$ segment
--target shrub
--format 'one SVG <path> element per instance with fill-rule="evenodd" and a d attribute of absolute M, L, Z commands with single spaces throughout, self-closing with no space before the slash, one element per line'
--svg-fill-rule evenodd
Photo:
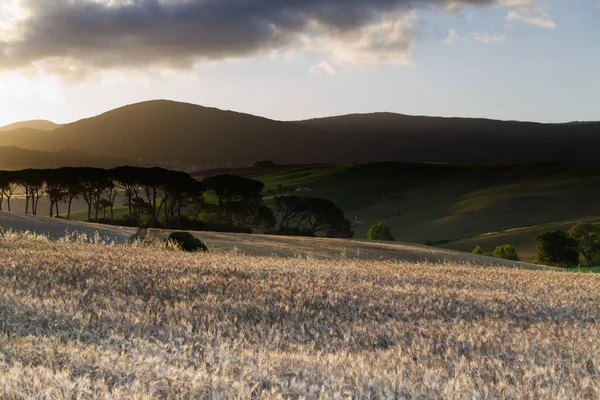
<path fill-rule="evenodd" d="M 568 236 L 576 241 L 578 246 L 578 250 L 585 259 L 588 266 L 597 265 L 600 260 L 600 223 L 593 223 L 584 222 L 574 225 L 568 232 Z"/>
<path fill-rule="evenodd" d="M 208 251 L 207 246 L 200 240 L 196 238 L 188 232 L 174 232 L 169 235 L 168 241 L 175 243 L 184 251 L 189 252 Z"/>
<path fill-rule="evenodd" d="M 483 248 L 479 245 L 475 247 L 475 248 L 472 252 L 472 254 L 474 254 L 486 256 L 490 256 L 490 253 L 485 252 Z"/>
<path fill-rule="evenodd" d="M 542 232 L 537 237 L 537 243 L 538 258 L 541 263 L 548 263 L 554 265 L 560 265 L 577 266 L 579 261 L 578 242 L 572 238 L 568 236 L 566 232 L 559 230 L 551 232 Z"/>
<path fill-rule="evenodd" d="M 370 228 L 367 234 L 367 239 L 370 240 L 393 241 L 395 241 L 395 239 L 391 232 L 391 230 L 389 226 L 383 222 L 379 222 Z"/>
<path fill-rule="evenodd" d="M 493 257 L 503 259 L 515 261 L 519 261 L 519 259 L 518 255 L 514 246 L 509 244 L 505 244 L 507 245 L 496 247 L 492 254 Z"/>

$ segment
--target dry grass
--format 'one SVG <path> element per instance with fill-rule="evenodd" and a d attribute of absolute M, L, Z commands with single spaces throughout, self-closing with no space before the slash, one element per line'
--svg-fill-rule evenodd
<path fill-rule="evenodd" d="M 138 398 L 423 398 L 478 399 L 511 398 L 600 398 L 600 275 L 563 273 L 447 264 L 416 263 L 345 258 L 318 259 L 246 256 L 233 253 L 187 254 L 143 246 L 113 246 L 50 240 L 11 234 L 0 240 L 0 399 L 38 398 L 42 399 L 87 398 L 123 399 Z"/>
<path fill-rule="evenodd" d="M 447 263 L 487 265 L 533 269 L 551 270 L 556 268 L 486 257 L 458 251 L 410 243 L 322 238 L 298 237 L 271 235 L 204 232 L 189 232 L 204 242 L 214 251 L 221 252 L 235 252 L 252 256 L 296 257 L 320 259 L 338 259 L 342 257 L 356 259 L 385 261 L 402 261 L 414 263 Z M 149 235 L 162 240 L 166 239 L 171 231 L 151 229 Z"/>

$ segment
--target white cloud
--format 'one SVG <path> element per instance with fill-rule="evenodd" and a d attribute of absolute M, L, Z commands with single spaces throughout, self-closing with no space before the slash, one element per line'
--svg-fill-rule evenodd
<path fill-rule="evenodd" d="M 506 7 L 510 8 L 514 8 L 523 11 L 540 13 L 546 11 L 547 5 L 545 2 L 537 0 L 501 0 L 501 4 Z"/>
<path fill-rule="evenodd" d="M 313 75 L 320 75 L 322 74 L 335 75 L 337 74 L 337 70 L 327 61 L 321 61 L 321 62 L 315 65 L 310 68 L 310 73 Z"/>
<path fill-rule="evenodd" d="M 466 41 L 470 40 L 485 44 L 506 42 L 506 36 L 502 34 L 498 34 L 494 35 L 493 34 L 477 32 L 466 35 L 461 35 L 454 30 L 450 30 L 447 36 L 444 41 L 447 44 L 452 44 L 458 41 Z"/>
<path fill-rule="evenodd" d="M 555 29 L 556 25 L 555 23 L 548 14 L 544 13 L 536 16 L 526 15 L 517 11 L 509 11 L 507 15 L 506 19 L 510 21 L 519 21 L 524 22 L 528 24 L 542 28 L 551 29 Z"/>

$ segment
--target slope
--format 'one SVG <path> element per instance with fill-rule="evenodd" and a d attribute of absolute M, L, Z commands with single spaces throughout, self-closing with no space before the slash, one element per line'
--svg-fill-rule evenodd
<path fill-rule="evenodd" d="M 56 129 L 62 125 L 46 120 L 32 120 L 30 121 L 25 121 L 17 122 L 1 127 L 0 128 L 0 132 L 12 131 L 12 130 L 24 128 L 39 130 L 44 131 L 52 131 Z"/>
<path fill-rule="evenodd" d="M 68 124 L 43 137 L 33 132 L 22 132 L 20 136 L 12 138 L 14 145 L 41 150 L 61 148 L 68 148 L 92 154 L 128 158 L 135 162 L 157 163 L 170 162 L 174 164 L 181 163 L 198 169 L 221 165 L 250 165 L 259 159 L 272 159 L 278 162 L 297 163 L 309 158 L 311 162 L 318 161 L 318 136 L 314 129 L 239 113 L 168 101 L 150 101 L 120 108 L 95 117 Z"/>
<path fill-rule="evenodd" d="M 37 168 L 42 169 L 75 166 L 106 167 L 111 167 L 126 163 L 114 158 L 95 156 L 70 150 L 50 151 L 43 151 L 29 150 L 11 146 L 0 146 L 0 170 L 17 170 L 31 168 Z"/>
<path fill-rule="evenodd" d="M 304 196 L 324 197 L 333 201 L 343 209 L 348 219 L 354 223 L 357 217 L 364 223 L 353 227 L 357 238 L 365 238 L 368 228 L 376 222 L 383 221 L 390 225 L 397 240 L 418 243 L 438 243 L 485 234 L 490 232 L 600 215 L 600 166 L 574 165 L 550 163 L 481 166 L 437 164 L 376 163 L 374 164 L 334 166 L 321 165 L 287 170 L 257 177 L 266 183 L 267 196 L 274 194 L 279 185 L 303 189 L 298 193 Z"/>
<path fill-rule="evenodd" d="M 69 220 L 4 212 L 0 212 L 0 231 L 6 232 L 10 231 L 15 232 L 27 232 L 38 235 L 46 236 L 53 240 L 64 238 L 66 234 L 86 235 L 91 240 L 96 234 L 103 240 L 120 244 L 124 244 L 136 234 L 137 230 L 133 228 L 117 227 L 97 224 L 93 224 Z"/>
<path fill-rule="evenodd" d="M 568 124 L 546 124 L 526 122 L 480 119 L 413 116 L 389 113 L 374 113 L 372 114 L 358 114 L 302 121 L 297 121 L 301 125 L 334 133 L 339 142 L 347 144 L 343 147 L 345 156 L 355 162 L 361 163 L 388 160 L 417 162 L 497 163 L 555 161 L 586 163 L 598 163 L 597 155 L 600 150 L 600 122 Z"/>
<path fill-rule="evenodd" d="M 600 151 L 600 123 L 545 124 L 522 122 L 456 118 L 417 117 L 386 113 L 352 115 L 294 122 L 282 122 L 240 113 L 169 101 L 149 101 L 119 108 L 97 116 L 65 125 L 51 132 L 23 128 L 0 135 L 0 145 L 46 151 L 66 148 L 97 155 L 126 158 L 135 163 L 158 164 L 193 170 L 227 167 L 242 167 L 251 165 L 258 160 L 271 160 L 279 164 L 346 163 L 362 163 L 380 161 L 482 163 L 530 162 L 535 161 L 564 161 L 582 163 L 598 163 L 597 155 Z"/>

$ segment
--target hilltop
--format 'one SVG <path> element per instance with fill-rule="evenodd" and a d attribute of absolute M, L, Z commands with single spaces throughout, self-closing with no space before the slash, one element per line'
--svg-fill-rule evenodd
<path fill-rule="evenodd" d="M 257 160 L 271 160 L 278 164 L 346 163 L 363 163 L 381 161 L 427 162 L 446 162 L 480 164 L 518 162 L 557 161 L 583 163 L 598 163 L 600 123 L 547 124 L 479 119 L 426 117 L 386 113 L 358 114 L 302 121 L 283 122 L 232 111 L 227 111 L 190 104 L 163 100 L 144 102 L 123 107 L 86 119 L 62 126 L 51 132 L 25 128 L 0 136 L 0 145 L 47 151 L 59 149 L 71 149 L 90 154 L 128 159 L 130 163 L 161 164 L 195 170 L 232 166 L 237 167 L 250 166 Z"/>
<path fill-rule="evenodd" d="M 49 132 L 55 130 L 62 125 L 46 120 L 31 120 L 29 121 L 25 121 L 17 122 L 1 127 L 0 128 L 0 132 L 5 132 L 23 128 L 25 128 L 43 131 L 47 131 Z"/>

